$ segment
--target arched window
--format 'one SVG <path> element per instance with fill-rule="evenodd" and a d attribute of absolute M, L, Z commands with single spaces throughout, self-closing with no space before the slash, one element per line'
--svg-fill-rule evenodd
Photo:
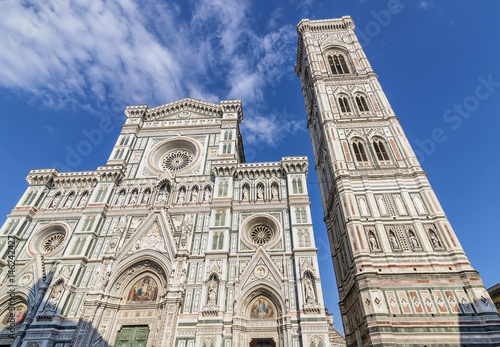
<path fill-rule="evenodd" d="M 24 201 L 22 205 L 27 205 L 31 204 L 32 201 L 36 195 L 36 193 L 34 192 L 30 192 Z"/>
<path fill-rule="evenodd" d="M 227 152 L 227 144 L 224 144 L 223 147 L 223 154 L 226 154 Z"/>
<path fill-rule="evenodd" d="M 342 113 L 351 113 L 351 109 L 347 98 L 348 97 L 342 96 L 338 98 L 338 100 L 340 107 Z"/>
<path fill-rule="evenodd" d="M 345 60 L 344 56 L 340 54 L 336 54 L 332 56 L 328 56 L 328 63 L 330 67 L 332 74 L 346 74 L 350 73 Z"/>
<path fill-rule="evenodd" d="M 352 145 L 355 155 L 357 161 L 360 162 L 368 162 L 367 156 L 363 145 L 361 142 L 353 142 Z"/>
<path fill-rule="evenodd" d="M 308 230 L 304 230 L 303 234 L 304 242 L 304 246 L 306 247 L 310 247 L 310 239 L 309 232 Z"/>
<path fill-rule="evenodd" d="M 360 112 L 365 112 L 369 111 L 369 109 L 364 96 L 358 95 L 360 96 L 356 96 L 355 98 L 357 106 Z"/>
<path fill-rule="evenodd" d="M 298 193 L 301 194 L 303 193 L 302 182 L 303 181 L 299 178 L 298 177 L 297 182 Z"/>
<path fill-rule="evenodd" d="M 382 161 L 382 160 L 386 161 L 390 160 L 384 144 L 381 140 L 375 140 L 373 143 L 374 148 L 377 156 L 377 159 Z"/>
<path fill-rule="evenodd" d="M 304 231 L 300 230 L 299 229 L 298 234 L 299 247 L 303 247 L 304 245 L 304 239 L 303 232 Z"/>
<path fill-rule="evenodd" d="M 301 212 L 300 210 L 302 209 L 298 208 L 295 211 L 296 219 L 297 223 L 301 223 Z"/>

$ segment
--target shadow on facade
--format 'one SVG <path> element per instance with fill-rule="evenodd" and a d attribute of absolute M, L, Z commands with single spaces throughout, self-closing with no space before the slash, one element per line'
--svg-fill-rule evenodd
<path fill-rule="evenodd" d="M 68 347 L 73 346 L 77 331 L 82 319 L 64 317 L 61 309 L 57 307 L 65 288 L 65 284 L 57 278 L 53 279 L 53 273 L 49 273 L 45 279 L 40 279 L 29 287 L 22 286 L 17 283 L 10 285 L 3 285 L 0 289 L 0 347 Z M 97 347 L 111 347 L 94 328 L 87 332 L 94 337 L 90 346 Z"/>

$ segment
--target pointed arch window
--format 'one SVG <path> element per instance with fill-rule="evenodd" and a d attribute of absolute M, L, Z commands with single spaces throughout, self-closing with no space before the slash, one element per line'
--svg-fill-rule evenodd
<path fill-rule="evenodd" d="M 376 140 L 373 142 L 373 146 L 375 150 L 377 157 L 378 160 L 383 160 L 385 161 L 390 160 L 386 148 L 384 144 L 381 140 Z"/>
<path fill-rule="evenodd" d="M 347 98 L 348 97 L 342 96 L 338 98 L 338 100 L 340 107 L 342 113 L 351 113 L 351 109 Z"/>
<path fill-rule="evenodd" d="M 354 151 L 356 159 L 358 162 L 362 162 L 367 163 L 368 161 L 367 157 L 363 144 L 360 142 L 353 142 L 352 145 L 352 147 Z"/>
<path fill-rule="evenodd" d="M 22 205 L 31 205 L 31 204 L 33 201 L 36 195 L 36 192 L 30 192 L 27 197 L 24 201 Z"/>
<path fill-rule="evenodd" d="M 345 60 L 344 56 L 340 54 L 334 54 L 336 55 L 332 55 L 328 56 L 328 61 L 332 74 L 348 74 L 350 73 Z"/>
<path fill-rule="evenodd" d="M 297 183 L 298 193 L 301 194 L 303 193 L 302 181 L 299 177 L 297 180 Z"/>
<path fill-rule="evenodd" d="M 357 106 L 360 112 L 368 112 L 369 110 L 366 100 L 364 96 L 359 95 L 355 97 L 355 98 Z"/>
<path fill-rule="evenodd" d="M 305 247 L 310 247 L 310 237 L 309 232 L 308 230 L 304 230 L 303 234 L 304 244 Z"/>

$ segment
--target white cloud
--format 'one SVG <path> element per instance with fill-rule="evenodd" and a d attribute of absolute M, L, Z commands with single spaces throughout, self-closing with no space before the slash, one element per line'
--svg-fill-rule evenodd
<path fill-rule="evenodd" d="M 0 86 L 48 108 L 60 109 L 72 107 L 91 111 L 96 114 L 109 113 L 120 115 L 125 105 L 144 104 L 155 106 L 187 96 L 214 102 L 227 98 L 242 99 L 245 110 L 245 120 L 250 137 L 276 144 L 276 137 L 269 136 L 268 131 L 283 122 L 276 117 L 267 118 L 265 128 L 258 126 L 264 124 L 262 117 L 253 117 L 247 110 L 258 112 L 269 97 L 267 91 L 286 75 L 292 75 L 295 56 L 295 29 L 292 25 L 280 26 L 274 20 L 271 30 L 264 34 L 258 34 L 251 21 L 251 2 L 247 0 L 236 1 L 204 0 L 195 3 L 190 13 L 183 13 L 179 5 L 157 1 L 125 0 L 64 1 L 58 0 L 47 3 L 40 0 L 21 0 L 17 2 L 0 1 L 0 12 L 4 14 L 0 29 L 4 35 L 0 36 Z M 281 130 L 293 132 L 295 127 L 291 126 Z"/>
<path fill-rule="evenodd" d="M 275 109 L 267 116 L 257 116 L 245 121 L 242 127 L 246 143 L 247 143 L 253 146 L 257 145 L 260 146 L 264 143 L 274 147 L 280 144 L 284 137 L 295 134 L 300 131 L 305 131 L 304 121 L 299 121 L 294 119 L 293 115 L 289 115 L 285 109 L 281 112 Z"/>

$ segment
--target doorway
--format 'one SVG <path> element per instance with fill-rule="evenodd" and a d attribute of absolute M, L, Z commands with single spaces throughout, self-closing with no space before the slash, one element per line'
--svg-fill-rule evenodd
<path fill-rule="evenodd" d="M 250 342 L 250 347 L 276 347 L 276 346 L 275 342 L 271 339 L 252 339 L 251 344 Z"/>
<path fill-rule="evenodd" d="M 148 339 L 149 334 L 149 330 L 148 326 L 123 326 L 118 333 L 115 345 L 115 347 L 146 347 Z"/>

